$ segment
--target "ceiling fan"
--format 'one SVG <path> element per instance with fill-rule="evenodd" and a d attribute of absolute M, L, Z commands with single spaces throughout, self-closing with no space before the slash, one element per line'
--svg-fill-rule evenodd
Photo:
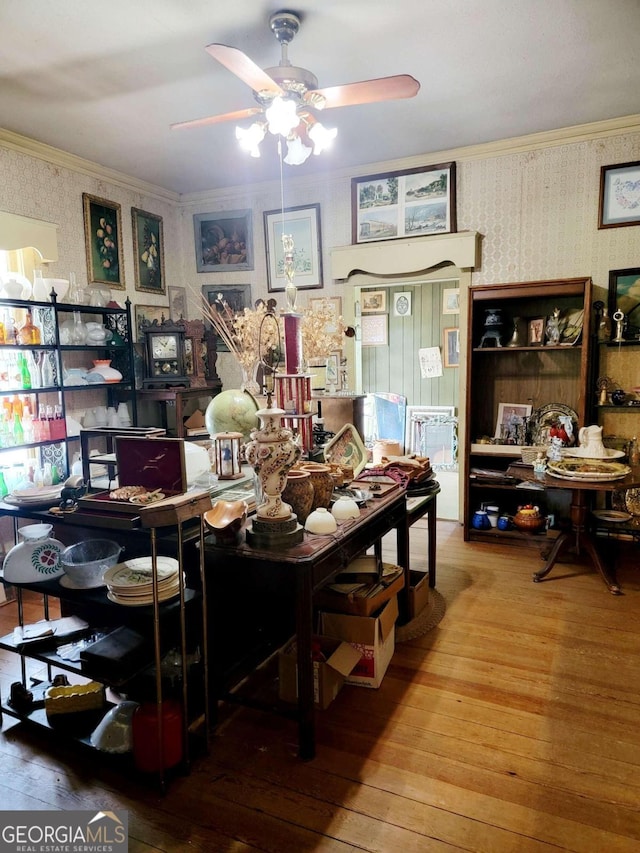
<path fill-rule="evenodd" d="M 259 156 L 258 146 L 267 131 L 287 137 L 289 145 L 289 156 L 294 158 L 284 162 L 303 162 L 313 149 L 304 144 L 311 141 L 315 153 L 321 153 L 338 131 L 325 129 L 316 118 L 315 112 L 326 109 L 414 97 L 420 88 L 419 82 L 408 74 L 390 76 L 320 89 L 316 76 L 308 70 L 291 64 L 286 50 L 300 28 L 300 17 L 291 11 L 279 11 L 270 16 L 270 27 L 281 46 L 280 65 L 263 70 L 239 49 L 222 44 L 211 44 L 205 48 L 211 56 L 251 87 L 257 106 L 217 115 L 171 124 L 172 129 L 187 128 L 259 117 L 249 128 L 236 128 L 236 135 L 242 145 L 254 156 Z M 295 159 L 296 151 L 301 145 L 304 150 L 304 159 Z"/>

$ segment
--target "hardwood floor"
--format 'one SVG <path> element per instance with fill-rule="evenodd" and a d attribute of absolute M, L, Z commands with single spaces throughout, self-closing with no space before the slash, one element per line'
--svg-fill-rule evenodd
<path fill-rule="evenodd" d="M 317 853 L 468 851 L 479 853 L 532 853 L 537 850 L 606 853 L 640 850 L 640 578 L 637 548 L 625 557 L 618 573 L 625 595 L 612 597 L 598 576 L 581 562 L 559 564 L 544 582 L 533 585 L 530 574 L 542 564 L 534 551 L 490 544 L 463 543 L 461 527 L 451 522 L 438 522 L 438 589 L 446 601 L 446 615 L 437 627 L 419 639 L 399 644 L 380 690 L 346 687 L 327 711 L 318 714 L 318 755 L 307 764 L 296 759 L 296 727 L 291 721 L 245 709 L 230 711 L 216 730 L 208 757 L 196 759 L 190 775 L 173 780 L 165 797 L 114 769 L 99 755 L 76 755 L 46 733 L 24 728 L 5 717 L 0 743 L 0 797 L 3 809 L 128 809 L 131 852 L 153 851 Z M 413 567 L 426 567 L 424 520 L 411 529 Z M 0 659 L 3 694 L 17 672 L 5 654 Z M 15 618 L 15 605 L 0 607 L 0 631 L 9 630 Z M 390 539 L 384 546 L 390 560 L 396 556 Z"/>

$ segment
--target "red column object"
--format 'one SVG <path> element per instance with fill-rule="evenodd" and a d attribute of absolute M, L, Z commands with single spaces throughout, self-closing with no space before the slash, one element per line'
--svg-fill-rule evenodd
<path fill-rule="evenodd" d="M 285 369 L 287 374 L 296 374 L 300 372 L 302 365 L 302 331 L 301 322 L 302 318 L 301 314 L 287 313 L 283 315 L 284 327 L 285 351 Z"/>

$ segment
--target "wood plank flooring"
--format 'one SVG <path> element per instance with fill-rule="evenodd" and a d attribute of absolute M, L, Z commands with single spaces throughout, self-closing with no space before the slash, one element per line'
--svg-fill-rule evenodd
<path fill-rule="evenodd" d="M 380 690 L 346 687 L 327 711 L 318 714 L 318 755 L 306 764 L 296 758 L 296 727 L 291 721 L 245 709 L 228 709 L 214 735 L 209 755 L 195 760 L 190 774 L 173 780 L 165 796 L 118 771 L 96 754 L 75 754 L 45 732 L 25 728 L 6 718 L 0 741 L 0 809 L 128 809 L 132 853 L 156 851 L 316 853 L 443 853 L 448 850 L 481 853 L 533 853 L 551 851 L 610 853 L 640 851 L 640 570 L 637 547 L 622 557 L 618 575 L 625 595 L 612 597 L 597 574 L 580 560 L 559 564 L 543 583 L 533 585 L 530 574 L 542 564 L 534 550 L 465 541 L 456 522 L 438 522 L 438 590 L 446 601 L 446 613 L 439 625 L 423 637 L 399 645 Z M 426 568 L 424 519 L 410 532 L 413 568 Z M 18 672 L 13 657 L 0 654 L 3 695 Z M 0 608 L 0 631 L 7 632 L 15 620 L 15 604 Z M 385 559 L 394 560 L 393 537 L 385 539 Z"/>

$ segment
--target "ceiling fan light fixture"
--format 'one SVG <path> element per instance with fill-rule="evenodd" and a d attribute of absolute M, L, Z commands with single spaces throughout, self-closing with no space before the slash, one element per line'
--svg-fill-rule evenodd
<path fill-rule="evenodd" d="M 297 111 L 297 105 L 295 101 L 278 96 L 274 98 L 272 103 L 265 111 L 265 116 L 267 120 L 269 132 L 275 135 L 279 134 L 287 138 L 294 128 L 298 125 L 300 120 Z"/>
<path fill-rule="evenodd" d="M 287 140 L 287 154 L 284 158 L 284 162 L 289 165 L 302 165 L 308 158 L 312 151 L 311 147 L 304 145 L 300 137 L 296 135 Z"/>
<path fill-rule="evenodd" d="M 313 151 L 314 155 L 318 155 L 332 146 L 333 141 L 337 135 L 337 128 L 326 128 L 321 122 L 315 122 L 307 131 L 308 136 L 314 145 Z"/>
<path fill-rule="evenodd" d="M 241 149 L 248 152 L 253 158 L 260 158 L 260 152 L 259 145 L 265 137 L 266 131 L 265 124 L 261 122 L 255 122 L 248 128 L 237 126 L 235 132 Z"/>

